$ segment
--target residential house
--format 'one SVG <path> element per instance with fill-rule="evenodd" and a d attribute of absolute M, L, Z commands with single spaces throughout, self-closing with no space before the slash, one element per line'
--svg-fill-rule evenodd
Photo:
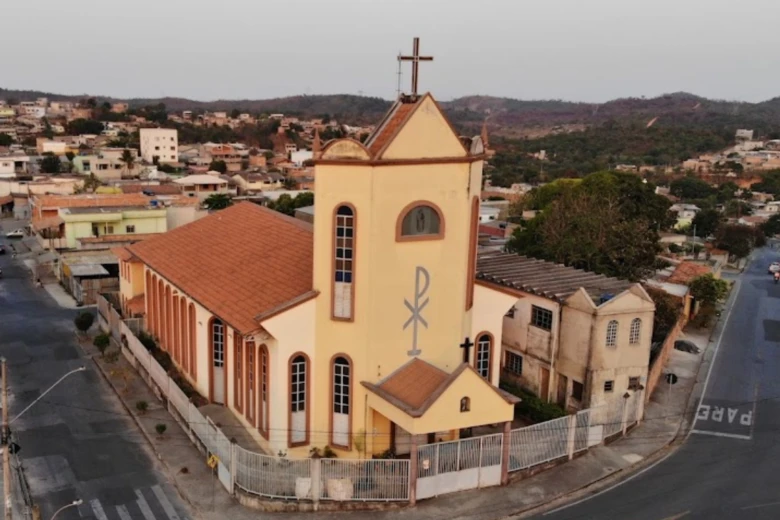
<path fill-rule="evenodd" d="M 191 175 L 176 179 L 172 182 L 182 187 L 182 193 L 195 197 L 202 201 L 214 194 L 225 194 L 236 195 L 236 190 L 230 188 L 228 181 L 220 177 L 218 172 L 210 172 L 207 174 L 201 174 Z"/>
<path fill-rule="evenodd" d="M 239 172 L 231 177 L 237 185 L 239 194 L 244 194 L 250 192 L 258 192 L 282 189 L 284 176 L 277 173 L 243 172 Z"/>
<path fill-rule="evenodd" d="M 226 164 L 228 172 L 239 172 L 242 168 L 242 162 L 246 157 L 248 161 L 248 153 L 236 149 L 233 145 L 225 144 L 206 143 L 202 147 L 202 156 L 210 162 L 215 161 L 222 161 Z"/>
<path fill-rule="evenodd" d="M 251 203 L 240 203 L 185 226 L 125 248 L 119 269 L 128 274 L 120 279 L 122 297 L 130 302 L 144 295 L 145 325 L 192 385 L 212 402 L 223 404 L 270 454 L 283 450 L 290 457 L 308 456 L 312 447 L 327 444 L 343 458 L 365 457 L 391 450 L 403 456 L 423 443 L 460 438 L 461 431 L 482 425 L 500 425 L 507 443 L 517 398 L 498 389 L 503 317 L 519 298 L 503 289 L 474 283 L 479 202 L 484 149 L 478 136 L 465 147 L 430 95 L 400 97 L 365 145 L 349 139 L 332 140 L 318 154 L 316 173 L 318 187 L 315 226 Z M 366 432 L 359 444 L 355 440 L 359 432 Z"/>
<path fill-rule="evenodd" d="M 178 131 L 174 129 L 160 128 L 142 128 L 139 130 L 140 140 L 140 150 L 142 159 L 146 162 L 150 164 L 157 162 L 162 163 L 173 163 L 178 162 Z"/>
<path fill-rule="evenodd" d="M 502 376 L 532 392 L 544 400 L 557 403 L 566 409 L 580 409 L 597 406 L 627 392 L 638 392 L 647 379 L 655 307 L 653 301 L 640 284 L 513 254 L 499 252 L 482 254 L 477 261 L 477 284 L 515 296 L 515 304 L 503 318 L 502 351 L 500 362 Z"/>
<path fill-rule="evenodd" d="M 679 228 L 689 226 L 695 216 L 700 210 L 696 205 L 683 203 L 675 203 L 668 210 L 676 214 L 677 218 L 676 228 Z"/>
<path fill-rule="evenodd" d="M 5 154 L 0 156 L 0 178 L 14 178 L 18 176 L 23 176 L 30 173 L 29 165 L 30 161 L 30 157 L 26 155 L 16 154 Z"/>

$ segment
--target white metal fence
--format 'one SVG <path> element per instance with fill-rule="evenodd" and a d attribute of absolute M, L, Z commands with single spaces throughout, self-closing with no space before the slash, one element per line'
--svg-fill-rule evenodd
<path fill-rule="evenodd" d="M 387 460 L 291 459 L 269 456 L 249 451 L 231 442 L 217 426 L 197 409 L 126 324 L 120 320 L 112 332 L 113 336 L 122 337 L 133 362 L 149 384 L 153 384 L 167 401 L 169 410 L 181 423 L 190 437 L 208 456 L 215 455 L 218 459 L 216 470 L 220 481 L 230 493 L 237 487 L 247 493 L 263 497 L 295 500 L 368 501 L 409 501 L 412 480 L 410 460 Z M 625 430 L 641 419 L 643 407 L 642 392 L 636 392 L 632 396 L 571 415 L 511 431 L 509 437 L 507 468 L 510 472 L 522 470 L 581 452 Z M 426 445 L 418 447 L 415 491 L 418 499 L 469 489 L 501 485 L 504 450 L 504 437 L 501 433 Z M 110 306 L 101 310 L 110 316 L 101 325 L 112 326 Z"/>

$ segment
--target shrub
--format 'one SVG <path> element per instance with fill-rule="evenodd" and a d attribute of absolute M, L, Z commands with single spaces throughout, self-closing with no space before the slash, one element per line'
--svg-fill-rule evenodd
<path fill-rule="evenodd" d="M 338 456 L 329 445 L 326 445 L 323 450 L 322 455 L 325 458 L 329 458 L 329 459 L 333 458 L 337 458 Z"/>
<path fill-rule="evenodd" d="M 112 364 L 117 362 L 119 358 L 120 352 L 117 350 L 111 350 L 113 351 L 109 352 L 105 355 L 105 359 L 106 363 Z"/>
<path fill-rule="evenodd" d="M 156 342 L 154 338 L 150 335 L 142 331 L 138 336 L 139 340 L 147 350 L 151 352 L 155 351 L 158 347 Z"/>
<path fill-rule="evenodd" d="M 147 412 L 148 408 L 148 402 L 144 400 L 140 400 L 136 402 L 136 408 L 139 412 L 143 414 Z"/>
<path fill-rule="evenodd" d="M 544 422 L 567 415 L 565 412 L 558 404 L 545 402 L 534 394 L 512 383 L 503 380 L 499 386 L 504 390 L 520 398 L 521 402 L 515 405 L 515 414 L 525 417 L 535 422 Z"/>
<path fill-rule="evenodd" d="M 105 334 L 100 334 L 95 337 L 93 341 L 93 345 L 97 348 L 102 356 L 104 355 L 106 350 L 110 344 L 110 339 L 109 335 L 104 333 Z"/>
<path fill-rule="evenodd" d="M 167 425 L 163 423 L 160 423 L 156 424 L 155 429 L 158 435 L 162 436 L 165 432 L 167 429 Z"/>
<path fill-rule="evenodd" d="M 74 319 L 74 323 L 77 329 L 82 332 L 86 332 L 91 327 L 94 322 L 94 316 L 91 312 L 83 311 L 78 314 Z"/>

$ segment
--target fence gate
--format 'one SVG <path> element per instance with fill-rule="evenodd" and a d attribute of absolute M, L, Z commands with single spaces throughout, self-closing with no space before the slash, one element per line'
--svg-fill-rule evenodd
<path fill-rule="evenodd" d="M 418 448 L 416 495 L 419 500 L 439 495 L 476 488 L 500 485 L 503 438 L 502 434 L 490 435 L 448 442 L 423 445 Z"/>

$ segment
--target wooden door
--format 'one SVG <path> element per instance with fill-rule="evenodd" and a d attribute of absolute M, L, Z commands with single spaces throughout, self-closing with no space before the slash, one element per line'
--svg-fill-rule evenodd
<path fill-rule="evenodd" d="M 540 370 L 540 393 L 539 397 L 546 402 L 549 397 L 549 386 L 550 372 L 547 368 L 541 367 Z"/>
<path fill-rule="evenodd" d="M 567 391 L 568 381 L 567 377 L 562 375 L 558 374 L 557 389 L 557 403 L 563 408 L 565 408 L 566 404 Z"/>

